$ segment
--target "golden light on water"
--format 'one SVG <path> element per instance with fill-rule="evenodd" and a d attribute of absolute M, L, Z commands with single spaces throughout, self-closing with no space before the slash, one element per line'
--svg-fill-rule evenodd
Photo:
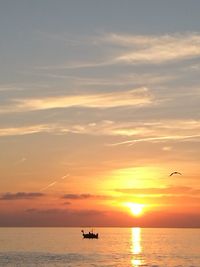
<path fill-rule="evenodd" d="M 136 267 L 141 266 L 141 260 L 139 259 L 132 259 L 132 261 L 131 262 L 133 267 Z"/>
<path fill-rule="evenodd" d="M 137 227 L 138 228 L 132 228 L 132 248 L 131 250 L 134 255 L 136 255 L 140 253 L 141 253 L 142 250 L 141 245 L 141 229 Z"/>
<path fill-rule="evenodd" d="M 141 265 L 142 264 L 142 260 L 139 257 L 140 253 L 142 252 L 141 241 L 141 229 L 139 228 L 132 228 L 132 238 L 131 251 L 133 255 L 133 257 L 131 261 L 133 267 L 137 267 Z"/>

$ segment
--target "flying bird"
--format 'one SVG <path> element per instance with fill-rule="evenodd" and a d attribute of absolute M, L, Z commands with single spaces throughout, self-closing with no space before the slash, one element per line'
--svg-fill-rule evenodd
<path fill-rule="evenodd" d="M 168 176 L 172 176 L 178 174 L 179 175 L 183 175 L 179 172 L 175 171 L 173 172 Z"/>

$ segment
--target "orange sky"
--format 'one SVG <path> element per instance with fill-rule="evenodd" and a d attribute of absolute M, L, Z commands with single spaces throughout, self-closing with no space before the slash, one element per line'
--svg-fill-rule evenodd
<path fill-rule="evenodd" d="M 154 7 L 141 1 L 130 1 L 120 5 L 116 3 L 98 1 L 95 5 L 84 4 L 80 1 L 66 1 L 47 3 L 28 3 L 24 5 L 21 1 L 11 4 L 7 2 L 3 3 L 0 12 L 2 46 L 0 52 L 0 143 L 0 226 L 133 226 L 156 227 L 200 227 L 200 152 L 200 84 L 199 80 L 200 60 L 199 3 L 186 4 L 179 6 L 167 4 L 167 8 L 172 17 L 164 11 L 165 2 Z M 138 204 L 142 207 L 141 214 L 133 214 Z M 168 175 L 175 170 L 182 174 Z"/>
<path fill-rule="evenodd" d="M 54 166 L 48 163 L 51 168 L 32 169 L 27 160 L 23 160 L 11 169 L 4 170 L 4 177 L 8 177 L 3 184 L 4 188 L 2 191 L 0 203 L 1 213 L 1 226 L 7 226 L 21 225 L 26 226 L 119 226 L 123 226 L 168 227 L 194 227 L 198 226 L 200 217 L 199 212 L 199 200 L 200 190 L 195 185 L 198 179 L 196 172 L 200 167 L 187 163 L 181 169 L 183 175 L 177 175 L 169 176 L 171 170 L 175 170 L 175 167 L 170 169 L 171 162 L 162 162 L 158 165 L 152 163 L 131 165 L 128 163 L 125 169 L 122 166 L 118 169 L 116 165 L 120 158 L 119 155 L 114 158 L 117 162 L 111 162 L 102 160 L 101 164 L 94 163 L 96 159 L 84 158 L 85 166 L 81 163 L 74 166 L 72 164 L 66 167 L 62 167 L 61 163 Z M 137 216 L 131 212 L 130 203 L 143 204 L 142 213 Z M 16 182 L 11 183 L 7 181 L 9 178 Z M 92 166 L 90 171 L 89 164 L 93 160 Z M 63 171 L 59 173 L 59 168 Z M 43 169 L 44 173 L 40 173 Z"/>

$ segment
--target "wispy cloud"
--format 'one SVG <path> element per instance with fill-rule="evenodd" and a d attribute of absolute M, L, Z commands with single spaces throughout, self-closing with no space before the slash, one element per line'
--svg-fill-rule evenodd
<path fill-rule="evenodd" d="M 172 140 L 178 141 L 199 139 L 200 135 L 199 136 L 200 124 L 198 120 L 175 120 L 165 120 L 158 122 L 145 122 L 137 123 L 128 126 L 112 130 L 119 134 L 126 136 L 134 136 L 134 138 L 129 140 L 111 144 L 112 145 L 132 145 L 136 143 L 143 142 L 163 142 Z"/>
<path fill-rule="evenodd" d="M 11 193 L 7 192 L 9 193 L 5 193 L 0 196 L 0 200 L 14 200 L 31 199 L 38 198 L 44 196 L 44 194 L 39 192 L 23 192 Z"/>
<path fill-rule="evenodd" d="M 50 70 L 55 70 L 72 69 L 78 69 L 89 68 L 102 67 L 112 65 L 116 63 L 111 59 L 107 60 L 105 58 L 105 61 L 87 61 L 89 62 L 83 61 L 73 61 L 69 62 L 66 64 L 57 65 L 51 66 L 45 66 L 35 67 L 36 70 L 45 70 L 43 71 Z M 61 76 L 59 77 L 63 77 L 65 76 Z"/>
<path fill-rule="evenodd" d="M 106 41 L 119 46 L 124 47 L 130 51 L 123 53 L 115 58 L 116 62 L 133 63 L 133 64 L 140 63 L 153 63 L 151 64 L 167 62 L 174 60 L 181 60 L 189 58 L 194 58 L 200 55 L 200 33 L 179 33 L 171 35 L 150 36 L 134 35 L 124 35 L 112 33 L 105 36 L 103 42 Z"/>
<path fill-rule="evenodd" d="M 48 126 L 50 125 L 44 125 L 38 124 L 40 125 L 35 125 L 20 127 L 0 128 L 0 136 L 10 136 L 21 135 L 32 134 L 42 132 L 46 132 L 51 131 L 49 130 L 53 128 Z M 23 160 L 24 161 L 25 161 L 25 157 Z M 22 161 L 22 160 L 20 161 L 21 163 Z"/>
<path fill-rule="evenodd" d="M 91 108 L 97 108 L 102 109 L 118 107 L 129 106 L 136 106 L 147 105 L 151 103 L 153 97 L 149 89 L 145 87 L 137 88 L 131 90 L 125 91 L 106 93 L 87 94 L 77 95 L 60 96 L 52 97 L 35 98 L 21 99 L 16 99 L 12 101 L 12 105 L 6 106 L 0 110 L 0 114 L 1 113 L 24 112 L 38 110 L 44 110 L 60 108 L 80 107 Z"/>
<path fill-rule="evenodd" d="M 59 79 L 66 80 L 78 88 L 82 88 L 84 87 L 88 88 L 88 86 L 107 86 L 111 87 L 120 88 L 136 86 L 142 86 L 146 85 L 150 86 L 160 84 L 166 83 L 166 82 L 175 80 L 177 78 L 177 74 L 169 74 L 165 73 L 165 75 L 164 75 L 157 73 L 122 73 L 121 74 L 117 73 L 117 74 L 113 73 L 108 77 L 86 77 L 76 74 L 78 75 L 70 75 L 55 73 L 55 70 L 57 73 L 56 67 L 51 66 L 53 70 L 55 67 L 55 69 L 53 73 L 49 72 L 30 72 L 29 74 L 40 76 L 48 78 Z M 60 69 L 65 68 L 65 66 L 60 66 Z"/>
<path fill-rule="evenodd" d="M 101 58 L 90 60 L 92 61 L 72 61 L 67 63 L 54 66 L 46 66 L 36 67 L 36 69 L 44 70 L 52 70 L 88 68 L 111 66 L 118 64 L 156 64 L 174 61 L 178 61 L 198 57 L 200 54 L 200 33 L 196 32 L 186 32 L 180 33 L 178 32 L 173 34 L 157 35 L 133 35 L 117 33 L 109 33 L 96 36 L 91 36 L 88 40 L 88 45 L 92 45 L 95 50 L 94 43 L 97 49 L 101 44 L 102 52 Z"/>
<path fill-rule="evenodd" d="M 112 136 L 127 137 L 132 138 L 121 142 L 112 143 L 109 145 L 132 145 L 136 143 L 143 142 L 163 142 L 173 140 L 177 141 L 181 141 L 198 140 L 200 136 L 199 134 L 200 128 L 200 124 L 199 120 L 175 120 L 171 120 L 149 121 L 122 122 L 118 121 L 105 120 L 87 123 L 75 124 L 66 122 L 64 123 L 53 123 L 41 125 L 36 125 L 12 128 L 0 128 L 0 136 L 13 136 L 31 134 L 43 132 L 45 133 L 62 134 L 73 133 L 78 134 L 82 134 Z M 22 158 L 19 162 L 24 162 L 26 158 Z M 164 151 L 170 148 L 165 146 Z M 54 181 L 50 182 L 53 183 Z"/>
<path fill-rule="evenodd" d="M 80 106 L 78 107 L 99 108 L 108 108 L 124 106 L 129 106 L 149 104 L 151 103 L 151 96 L 149 90 L 146 88 L 140 88 L 128 91 L 121 92 L 123 91 L 117 92 L 96 94 L 78 95 L 52 97 L 37 99 L 26 99 L 16 100 L 18 108 L 22 110 L 40 110 L 56 108 L 62 108 L 73 107 Z"/>

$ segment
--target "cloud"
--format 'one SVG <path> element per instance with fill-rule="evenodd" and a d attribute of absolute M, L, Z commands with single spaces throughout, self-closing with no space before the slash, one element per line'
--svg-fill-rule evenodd
<path fill-rule="evenodd" d="M 27 192 L 29 193 L 23 192 L 11 193 L 7 192 L 9 193 L 5 193 L 0 196 L 0 200 L 14 200 L 31 199 L 38 198 L 44 196 L 44 194 L 39 192 Z"/>
<path fill-rule="evenodd" d="M 108 77 L 85 77 L 77 75 L 69 75 L 53 74 L 46 72 L 41 72 L 33 74 L 44 77 L 59 79 L 65 79 L 71 82 L 71 83 L 74 87 L 81 88 L 87 88 L 93 86 L 101 86 L 120 88 L 136 86 L 140 87 L 145 85 L 150 86 L 154 85 L 163 84 L 167 82 L 176 80 L 177 78 L 177 73 L 175 76 L 175 73 L 170 75 L 166 73 L 164 75 L 157 73 L 126 73 L 113 73 Z M 65 67 L 60 66 L 60 70 L 61 69 Z"/>
<path fill-rule="evenodd" d="M 89 68 L 102 67 L 110 65 L 113 65 L 114 61 L 113 63 L 112 60 L 106 60 L 104 61 L 90 61 L 86 62 L 78 61 L 72 61 L 67 63 L 69 64 L 64 64 L 53 66 L 44 66 L 36 67 L 36 69 L 41 70 L 54 70 L 71 69 L 76 69 Z M 67 77 L 63 75 L 57 76 L 57 75 L 50 74 L 49 76 L 54 77 L 59 76 L 61 78 Z"/>
<path fill-rule="evenodd" d="M 110 144 L 109 144 L 110 146 L 127 145 L 132 145 L 136 143 L 143 142 L 162 142 L 171 140 L 173 141 L 177 141 L 190 140 L 199 139 L 200 137 L 200 135 L 198 134 L 196 135 L 175 135 L 165 136 L 161 136 L 146 138 L 140 138 L 126 141 Z"/>
<path fill-rule="evenodd" d="M 62 196 L 63 199 L 78 200 L 93 199 L 106 199 L 110 198 L 109 196 L 101 195 L 84 194 L 83 194 L 64 194 L 66 195 Z"/>
<path fill-rule="evenodd" d="M 145 142 L 156 142 L 179 141 L 189 141 L 198 140 L 200 136 L 199 133 L 200 129 L 200 125 L 199 120 L 177 120 L 171 119 L 173 120 L 147 121 L 138 121 L 124 122 L 107 120 L 97 121 L 86 123 L 79 124 L 67 123 L 69 122 L 63 123 L 40 124 L 38 125 L 27 126 L 12 128 L 0 128 L 0 136 L 13 136 L 31 134 L 43 132 L 46 133 L 61 134 L 65 134 L 69 133 L 108 136 L 129 137 L 130 139 L 125 141 L 108 144 L 108 146 L 127 145 L 132 145 L 136 143 Z M 164 146 L 163 150 L 170 150 L 171 146 Z M 66 176 L 53 180 L 51 183 L 55 182 L 59 179 L 65 179 Z"/>
<path fill-rule="evenodd" d="M 84 108 L 94 108 L 103 109 L 120 107 L 135 106 L 140 106 L 147 105 L 152 103 L 153 97 L 148 88 L 144 87 L 139 87 L 141 88 L 136 88 L 131 90 L 106 93 L 102 93 L 73 95 L 37 98 L 33 98 L 13 99 L 11 104 L 9 104 L 0 109 L 0 114 L 3 114 L 17 112 L 26 112 L 40 110 L 45 110 L 61 108 L 81 107 Z"/>
<path fill-rule="evenodd" d="M 193 58 L 200 56 L 200 33 L 178 33 L 170 35 L 162 35 L 158 36 L 154 35 L 123 35 L 112 33 L 105 36 L 104 41 L 102 38 L 102 42 L 107 42 L 124 48 L 129 51 L 121 54 L 121 55 L 116 56 L 115 61 L 120 63 L 121 62 L 134 64 L 139 63 L 145 64 L 148 63 L 154 64 L 167 62 L 177 60 L 181 60 Z"/>
<path fill-rule="evenodd" d="M 177 141 L 183 141 L 198 140 L 200 136 L 199 134 L 200 126 L 199 120 L 176 120 L 173 119 L 169 120 L 160 120 L 159 122 L 155 121 L 151 121 L 147 122 L 145 121 L 129 123 L 121 123 L 111 125 L 110 131 L 114 135 L 131 136 L 135 138 L 121 142 L 110 144 L 114 146 L 121 145 L 132 145 L 136 143 L 145 142 L 156 142 Z M 170 150 L 172 147 L 165 147 L 164 150 Z"/>
<path fill-rule="evenodd" d="M 49 188 L 54 186 L 55 184 L 59 183 L 60 180 L 63 180 L 71 175 L 67 174 L 58 178 L 54 181 L 50 183 L 39 191 L 44 191 Z"/>
<path fill-rule="evenodd" d="M 0 128 L 0 136 L 10 136 L 21 135 L 32 134 L 42 132 L 47 132 L 53 127 L 49 127 L 49 125 L 45 124 L 40 124 L 36 125 L 33 125 L 20 127 Z"/>
<path fill-rule="evenodd" d="M 135 35 L 115 33 L 109 33 L 97 36 L 90 37 L 89 40 L 88 45 L 99 45 L 95 47 L 98 48 L 100 44 L 102 48 L 101 58 L 90 60 L 92 61 L 72 61 L 67 64 L 62 64 L 55 66 L 42 66 L 35 69 L 46 70 L 79 69 L 82 68 L 92 68 L 110 66 L 125 64 L 158 64 L 173 61 L 177 61 L 199 57 L 200 53 L 200 34 L 196 32 L 177 33 L 172 34 L 158 35 Z"/>
<path fill-rule="evenodd" d="M 49 184 L 45 187 L 40 190 L 41 191 L 43 191 L 49 188 L 50 187 L 54 186 L 57 182 L 57 180 Z"/>
<path fill-rule="evenodd" d="M 71 199 L 75 200 L 84 199 L 92 198 L 93 196 L 89 194 L 66 194 L 61 198 L 67 199 Z"/>
<path fill-rule="evenodd" d="M 66 213 L 67 215 L 68 211 L 69 210 L 56 208 L 46 209 L 39 209 L 31 208 L 24 211 L 28 212 L 26 213 L 31 213 L 46 214 L 56 214 L 60 213 L 58 214 L 62 213 L 60 214 L 64 213 L 64 214 Z"/>
<path fill-rule="evenodd" d="M 22 111 L 41 110 L 57 108 L 81 107 L 94 108 L 100 108 L 100 109 L 117 107 L 141 105 L 150 104 L 152 100 L 151 101 L 152 96 L 151 96 L 148 88 L 142 87 L 144 88 L 139 88 L 127 91 L 114 92 L 110 93 L 87 94 L 81 95 L 73 95 L 65 96 L 49 97 L 37 99 L 23 99 L 15 100 L 17 108 Z"/>
<path fill-rule="evenodd" d="M 181 209 L 183 201 L 179 206 L 180 210 L 175 212 L 169 212 L 169 210 L 164 209 L 157 211 L 153 211 L 145 213 L 142 217 L 135 218 L 129 213 L 125 212 L 108 210 L 107 211 L 89 210 L 76 210 L 67 211 L 69 210 L 49 209 L 40 210 L 38 209 L 30 209 L 24 212 L 17 212 L 13 214 L 6 213 L 2 212 L 0 214 L 0 226 L 10 226 L 14 227 L 18 226 L 29 227 L 27 226 L 38 227 L 56 227 L 92 227 L 131 227 L 134 225 L 142 227 L 200 227 L 200 215 L 198 211 L 198 207 L 193 207 L 193 212 L 191 210 L 187 213 L 182 210 Z"/>
<path fill-rule="evenodd" d="M 102 211 L 96 210 L 81 210 L 63 209 L 58 208 L 46 209 L 39 209 L 31 208 L 24 211 L 28 213 L 29 213 L 45 214 L 49 215 L 54 214 L 63 214 L 71 216 L 85 217 L 86 216 L 97 216 L 102 215 L 106 212 Z"/>

